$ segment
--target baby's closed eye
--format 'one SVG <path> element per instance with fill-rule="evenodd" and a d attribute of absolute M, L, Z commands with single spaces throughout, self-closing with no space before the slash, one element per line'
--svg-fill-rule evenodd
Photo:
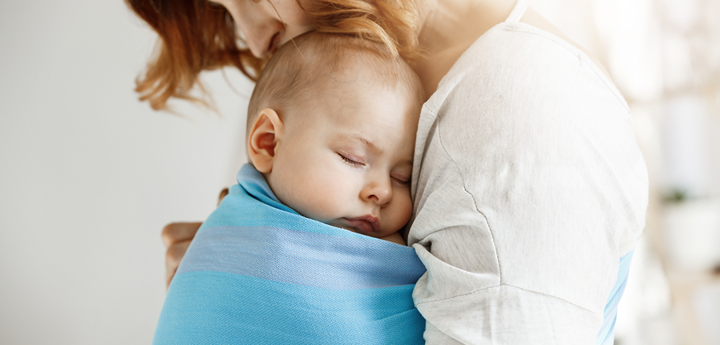
<path fill-rule="evenodd" d="M 401 184 L 406 185 L 410 183 L 410 178 L 406 176 L 396 175 L 392 175 L 394 176 L 391 176 L 393 180 Z"/>
<path fill-rule="evenodd" d="M 361 162 L 361 159 L 348 154 L 338 153 L 342 160 L 346 162 L 348 164 L 354 167 L 361 167 L 365 165 L 365 164 Z"/>

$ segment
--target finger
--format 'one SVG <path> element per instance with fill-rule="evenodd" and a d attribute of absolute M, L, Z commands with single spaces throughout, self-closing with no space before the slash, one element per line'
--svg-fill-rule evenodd
<path fill-rule="evenodd" d="M 219 195 L 218 206 L 221 203 L 225 196 L 227 196 L 229 192 L 228 188 L 224 188 L 220 193 Z"/>
<path fill-rule="evenodd" d="M 166 252 L 166 282 L 168 287 L 178 268 L 181 261 L 184 256 L 191 241 L 187 240 L 182 242 L 176 243 L 170 246 Z"/>
<path fill-rule="evenodd" d="M 161 237 L 166 247 L 171 247 L 175 243 L 183 241 L 191 240 L 195 235 L 202 224 L 201 222 L 186 222 L 184 223 L 172 223 L 167 225 L 162 231 Z"/>
<path fill-rule="evenodd" d="M 175 270 L 169 271 L 166 274 L 166 290 L 169 289 L 169 286 L 177 270 L 176 268 Z"/>
<path fill-rule="evenodd" d="M 166 268 L 167 272 L 171 272 L 176 270 L 185 254 L 189 245 L 192 242 L 188 240 L 174 244 L 167 249 L 166 256 Z"/>

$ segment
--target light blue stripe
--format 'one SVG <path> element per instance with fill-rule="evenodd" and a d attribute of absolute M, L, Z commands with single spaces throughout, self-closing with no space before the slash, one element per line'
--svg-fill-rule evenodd
<path fill-rule="evenodd" d="M 367 290 L 328 290 L 281 283 L 228 273 L 214 272 L 188 272 L 177 275 L 170 286 L 154 338 L 153 344 L 344 344 L 422 344 L 425 321 L 414 306 L 411 296 L 413 285 Z"/>
<path fill-rule="evenodd" d="M 596 340 L 596 345 L 612 345 L 614 342 L 614 331 L 617 315 L 618 305 L 624 292 L 629 274 L 630 266 L 634 250 L 620 258 L 616 282 L 611 291 L 606 304 L 603 315 L 604 319 L 600 331 Z"/>
<path fill-rule="evenodd" d="M 425 271 L 425 267 L 416 255 L 414 249 L 369 237 L 351 238 L 266 226 L 231 227 L 225 226 L 216 226 L 199 232 L 178 269 L 178 273 L 198 271 L 213 271 L 239 274 L 291 284 L 339 290 L 365 289 L 414 284 Z"/>

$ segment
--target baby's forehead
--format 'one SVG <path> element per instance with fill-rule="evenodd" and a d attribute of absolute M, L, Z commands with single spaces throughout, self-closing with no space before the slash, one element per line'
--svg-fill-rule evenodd
<path fill-rule="evenodd" d="M 394 87 L 381 83 L 377 83 L 362 77 L 351 77 L 345 76 L 341 78 L 325 78 L 309 89 L 309 94 L 300 101 L 291 117 L 299 117 L 297 123 L 302 123 L 319 125 L 330 124 L 351 132 L 361 131 L 372 132 L 374 128 L 394 124 L 396 134 L 409 128 L 408 124 L 416 124 L 419 115 L 420 105 L 404 87 Z"/>
<path fill-rule="evenodd" d="M 407 88 L 397 83 L 388 83 L 371 78 L 361 72 L 355 73 L 346 72 L 344 73 L 327 73 L 317 77 L 316 82 L 304 90 L 302 95 L 296 99 L 296 105 L 302 107 L 305 112 L 324 114 L 329 116 L 338 115 L 350 115 L 361 116 L 366 121 L 378 121 L 382 120 L 371 116 L 365 116 L 386 108 L 392 108 L 396 110 L 387 116 L 402 117 L 412 112 L 419 111 L 420 105 Z"/>

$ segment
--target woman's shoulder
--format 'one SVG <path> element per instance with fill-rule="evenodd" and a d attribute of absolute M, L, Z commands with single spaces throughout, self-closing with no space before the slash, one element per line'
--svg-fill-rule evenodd
<path fill-rule="evenodd" d="M 558 91 L 550 94 L 562 98 L 564 94 L 563 90 L 569 87 L 585 89 L 590 98 L 596 99 L 604 95 L 614 99 L 619 106 L 627 111 L 627 104 L 617 88 L 604 71 L 590 56 L 571 43 L 549 32 L 525 23 L 502 23 L 495 26 L 479 38 L 467 49 L 441 81 L 437 90 L 428 101 L 427 106 L 431 109 L 438 110 L 453 94 L 469 92 L 474 93 L 486 91 L 494 92 L 502 90 L 506 96 L 516 95 L 523 101 L 532 101 L 533 90 L 541 88 Z"/>

